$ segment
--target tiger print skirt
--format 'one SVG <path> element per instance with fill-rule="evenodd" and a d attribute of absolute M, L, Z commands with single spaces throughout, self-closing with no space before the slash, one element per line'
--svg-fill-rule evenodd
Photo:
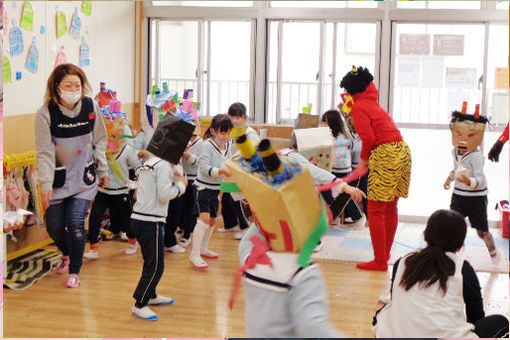
<path fill-rule="evenodd" d="M 374 201 L 391 202 L 397 197 L 408 198 L 412 163 L 410 150 L 407 144 L 403 142 L 394 142 L 381 144 L 372 150 L 369 160 L 369 167 L 370 171 L 368 179 L 368 186 L 367 191 L 368 195 L 368 199 Z"/>

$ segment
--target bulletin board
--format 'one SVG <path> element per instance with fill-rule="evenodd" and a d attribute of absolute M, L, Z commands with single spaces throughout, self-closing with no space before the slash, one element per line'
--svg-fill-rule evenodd
<path fill-rule="evenodd" d="M 10 101 L 8 97 L 16 98 L 16 107 L 12 108 L 7 103 L 5 113 L 7 115 L 35 113 L 42 104 L 47 80 L 57 63 L 68 62 L 81 66 L 87 74 L 97 61 L 94 49 L 90 49 L 97 39 L 96 18 L 93 1 L 9 1 L 4 3 L 3 14 L 3 84 L 6 95 L 6 102 Z M 24 97 L 28 100 L 18 100 Z M 80 65 L 80 51 L 82 56 Z"/>

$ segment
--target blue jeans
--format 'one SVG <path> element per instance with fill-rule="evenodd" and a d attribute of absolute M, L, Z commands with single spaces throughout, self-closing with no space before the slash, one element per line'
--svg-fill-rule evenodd
<path fill-rule="evenodd" d="M 70 261 L 69 274 L 79 274 L 82 262 L 86 240 L 86 233 L 84 227 L 85 220 L 91 201 L 70 197 L 58 204 L 51 204 L 46 211 L 45 219 L 47 231 L 50 236 L 55 242 L 57 246 L 62 252 L 64 256 L 70 256 Z"/>

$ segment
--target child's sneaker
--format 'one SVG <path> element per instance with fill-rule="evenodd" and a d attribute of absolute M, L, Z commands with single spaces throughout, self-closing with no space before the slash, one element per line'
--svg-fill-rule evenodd
<path fill-rule="evenodd" d="M 123 241 L 128 241 L 129 239 L 126 233 L 124 232 L 123 231 L 120 235 L 120 239 Z"/>
<path fill-rule="evenodd" d="M 141 308 L 137 308 L 134 304 L 132 307 L 132 314 L 143 320 L 154 321 L 158 319 L 158 315 L 155 313 L 147 306 Z"/>
<path fill-rule="evenodd" d="M 158 294 L 155 298 L 151 298 L 148 303 L 150 305 L 170 305 L 174 303 L 174 299 L 170 298 L 171 297 L 166 297 Z"/>
<path fill-rule="evenodd" d="M 318 253 L 319 252 L 323 249 L 323 245 L 322 241 L 319 241 L 319 242 L 315 248 L 314 249 L 314 253 Z"/>
<path fill-rule="evenodd" d="M 69 256 L 62 256 L 61 261 L 57 269 L 57 272 L 62 275 L 63 274 L 67 273 L 67 272 L 69 268 L 70 259 Z"/>
<path fill-rule="evenodd" d="M 177 245 L 175 245 L 171 247 L 165 247 L 165 251 L 167 252 L 176 253 L 184 253 L 185 251 L 185 249 L 176 244 Z"/>
<path fill-rule="evenodd" d="M 187 238 L 181 238 L 178 243 L 180 247 L 185 248 L 186 248 L 190 245 L 191 241 L 191 239 L 190 238 L 186 239 Z"/>
<path fill-rule="evenodd" d="M 76 288 L 80 286 L 80 282 L 79 277 L 77 274 L 70 274 L 68 278 L 67 285 L 68 288 Z"/>
<path fill-rule="evenodd" d="M 99 258 L 99 254 L 97 250 L 91 249 L 88 252 L 84 253 L 83 257 L 89 259 L 93 259 L 91 260 L 97 259 Z"/>
<path fill-rule="evenodd" d="M 237 224 L 235 227 L 229 228 L 227 229 L 223 227 L 217 229 L 217 231 L 222 233 L 229 232 L 239 232 L 240 230 L 240 228 Z"/>
<path fill-rule="evenodd" d="M 247 232 L 247 229 L 245 229 L 235 233 L 234 238 L 236 240 L 241 240 Z"/>
<path fill-rule="evenodd" d="M 128 245 L 125 252 L 128 255 L 132 255 L 136 254 L 138 246 L 138 242 L 133 243 L 135 244 L 128 244 Z"/>

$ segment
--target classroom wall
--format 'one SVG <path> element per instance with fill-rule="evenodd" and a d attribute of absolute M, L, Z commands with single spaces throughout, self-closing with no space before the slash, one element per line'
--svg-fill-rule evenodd
<path fill-rule="evenodd" d="M 23 5 L 22 1 L 6 2 L 5 7 L 8 18 L 7 33 L 4 37 L 3 52 L 8 58 L 11 65 L 12 80 L 4 85 L 4 152 L 8 154 L 35 150 L 34 124 L 36 111 L 42 105 L 47 79 L 53 69 L 60 46 L 63 46 L 68 62 L 79 64 L 79 47 L 82 39 L 76 40 L 67 33 L 58 39 L 56 37 L 55 16 L 57 7 L 65 13 L 68 27 L 76 6 L 81 22 L 81 33 L 90 49 L 90 65 L 83 67 L 93 88 L 93 95 L 99 91 L 99 82 L 105 81 L 107 87 L 116 90 L 119 98 L 123 103 L 123 109 L 131 118 L 134 110 L 135 54 L 135 3 L 131 1 L 92 1 L 92 16 L 87 16 L 81 12 L 82 1 L 30 1 L 34 10 L 32 33 L 22 28 L 24 48 L 22 55 L 12 56 L 7 53 L 9 46 L 9 32 L 12 27 L 12 17 L 16 18 L 19 27 Z M 34 35 L 39 53 L 38 71 L 33 73 L 24 67 L 27 55 Z M 16 74 L 19 70 L 22 74 L 21 80 L 16 80 Z M 45 34 L 39 33 L 42 25 L 45 29 Z"/>

